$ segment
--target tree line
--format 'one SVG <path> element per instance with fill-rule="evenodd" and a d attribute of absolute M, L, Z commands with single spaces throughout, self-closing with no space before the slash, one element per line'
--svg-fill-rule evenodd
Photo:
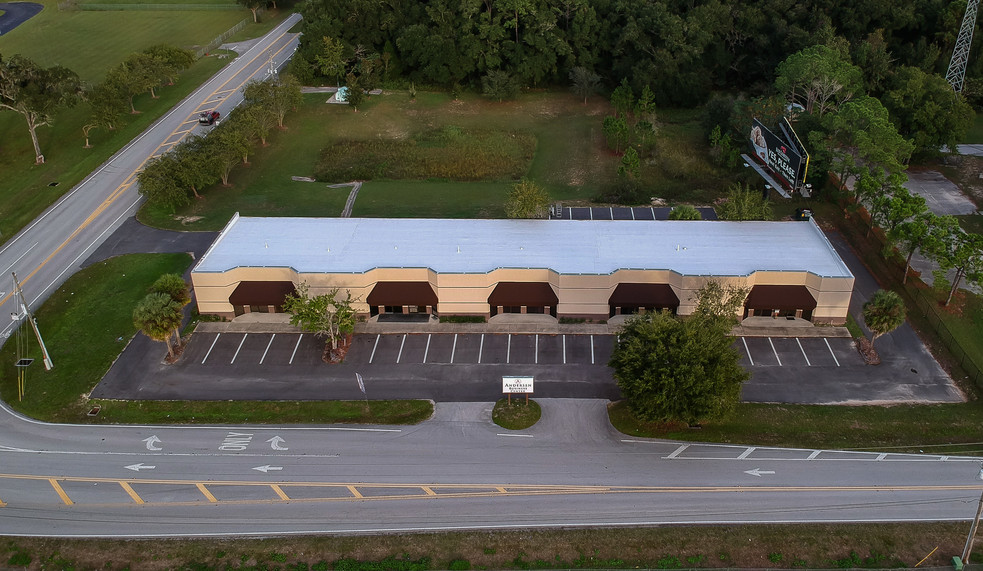
<path fill-rule="evenodd" d="M 36 156 L 35 164 L 46 162 L 37 136 L 37 128 L 50 124 L 58 110 L 74 106 L 84 101 L 90 105 L 90 113 L 82 128 L 85 147 L 89 147 L 89 136 L 92 130 L 101 127 L 112 131 L 121 123 L 126 113 L 139 113 L 134 104 L 134 96 L 149 92 L 152 98 L 157 98 L 157 90 L 164 85 L 173 85 L 180 72 L 194 64 L 194 54 L 187 50 L 166 45 L 156 45 L 140 52 L 133 53 L 117 66 L 109 71 L 104 81 L 94 86 L 86 86 L 75 72 L 62 66 L 45 67 L 19 54 L 5 60 L 0 53 L 0 108 L 18 113 L 25 118 Z"/>
<path fill-rule="evenodd" d="M 304 30 L 294 69 L 304 84 L 321 78 L 340 83 L 349 73 L 359 76 L 368 66 L 384 80 L 409 80 L 421 85 L 482 88 L 483 82 L 508 86 L 507 78 L 526 88 L 562 84 L 577 66 L 598 73 L 610 89 L 626 77 L 636 92 L 648 85 L 660 105 L 689 106 L 701 104 L 715 90 L 734 89 L 760 95 L 770 90 L 775 68 L 789 55 L 811 46 L 840 41 L 877 91 L 885 73 L 893 66 L 912 66 L 929 73 L 945 72 L 965 5 L 941 0 L 917 0 L 900 6 L 877 0 L 809 0 L 792 4 L 778 0 L 743 2 L 736 0 L 471 0 L 433 0 L 423 3 L 412 0 L 353 0 L 342 3 L 331 0 L 310 0 L 303 6 Z M 979 57 L 972 58 L 969 77 L 983 76 Z"/>
<path fill-rule="evenodd" d="M 286 114 L 301 101 L 300 86 L 292 76 L 285 75 L 248 83 L 243 89 L 244 102 L 205 136 L 192 136 L 179 143 L 170 151 L 148 161 L 138 176 L 139 191 L 150 203 L 173 210 L 190 204 L 192 199 L 201 198 L 199 191 L 218 182 L 228 187 L 232 171 L 238 164 L 248 164 L 249 157 L 257 143 L 266 146 L 269 134 L 275 128 L 283 129 Z"/>

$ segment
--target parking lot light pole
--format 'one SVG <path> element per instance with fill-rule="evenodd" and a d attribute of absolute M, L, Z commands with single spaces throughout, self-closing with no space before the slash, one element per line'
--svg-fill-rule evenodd
<path fill-rule="evenodd" d="M 969 558 L 971 554 L 976 532 L 979 526 L 980 520 L 983 513 L 983 489 L 981 489 L 981 494 L 978 508 L 965 545 L 961 558 L 964 565 L 969 563 Z M 983 463 L 981 463 L 981 467 L 978 475 L 978 479 L 983 480 Z"/>

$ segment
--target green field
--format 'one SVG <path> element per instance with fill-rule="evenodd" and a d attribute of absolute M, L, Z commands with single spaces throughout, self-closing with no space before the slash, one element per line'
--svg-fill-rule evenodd
<path fill-rule="evenodd" d="M 176 11 L 60 11 L 57 0 L 44 0 L 45 9 L 23 25 L 0 37 L 0 52 L 6 56 L 21 54 L 47 66 L 61 65 L 73 70 L 85 81 L 95 83 L 101 81 L 107 71 L 121 62 L 130 54 L 156 44 L 164 43 L 186 48 L 194 48 L 206 44 L 250 15 L 249 10 L 196 12 Z"/>
<path fill-rule="evenodd" d="M 483 141 L 484 149 L 501 153 L 502 135 L 518 131 L 516 150 L 527 133 L 535 139 L 535 151 L 525 175 L 546 188 L 554 200 L 585 203 L 614 183 L 619 157 L 607 149 L 600 131 L 604 115 L 611 111 L 606 101 L 596 97 L 587 104 L 567 93 L 538 92 L 522 96 L 516 101 L 497 103 L 472 94 L 453 100 L 445 93 L 422 93 L 413 101 L 403 91 L 372 98 L 355 113 L 348 106 L 326 105 L 327 94 L 305 94 L 304 104 L 286 119 L 288 130 L 270 137 L 271 146 L 254 152 L 250 166 L 235 169 L 229 189 L 218 185 L 205 191 L 203 199 L 175 214 L 165 209 L 145 207 L 139 215 L 143 222 L 159 227 L 201 230 L 220 229 L 237 209 L 242 215 L 311 216 L 338 216 L 347 196 L 347 189 L 326 189 L 323 183 L 349 182 L 345 176 L 313 183 L 291 182 L 291 176 L 313 176 L 324 149 L 345 140 L 365 142 L 364 149 L 385 148 L 395 154 L 380 162 L 388 164 L 419 155 L 428 133 L 470 130 L 495 133 Z M 354 216 L 463 217 L 501 217 L 510 179 L 521 172 L 512 172 L 503 180 L 501 173 L 479 182 L 457 182 L 440 178 L 391 180 L 374 177 L 362 189 L 354 208 Z M 732 179 L 708 163 L 696 112 L 666 112 L 656 156 L 643 167 L 643 179 L 651 182 L 654 194 L 673 200 L 708 200 Z M 404 149 L 403 156 L 392 149 Z"/>

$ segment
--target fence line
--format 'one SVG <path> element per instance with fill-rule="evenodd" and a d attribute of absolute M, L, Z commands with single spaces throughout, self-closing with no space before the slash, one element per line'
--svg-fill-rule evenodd
<path fill-rule="evenodd" d="M 983 368 L 960 344 L 957 337 L 952 333 L 940 314 L 936 303 L 917 288 L 907 283 L 904 287 L 916 303 L 940 339 L 970 378 L 977 386 L 983 389 Z"/>
<path fill-rule="evenodd" d="M 252 22 L 252 16 L 249 16 L 207 44 L 196 51 L 196 58 L 200 58 L 205 54 L 221 46 L 225 41 L 227 39 L 244 28 L 248 23 Z M 258 13 L 261 14 L 262 10 Z"/>

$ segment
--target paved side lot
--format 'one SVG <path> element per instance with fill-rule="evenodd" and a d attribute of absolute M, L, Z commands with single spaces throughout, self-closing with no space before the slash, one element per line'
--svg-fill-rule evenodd
<path fill-rule="evenodd" d="M 354 378 L 356 371 L 364 376 L 369 398 L 425 398 L 441 401 L 493 400 L 499 396 L 502 375 L 530 375 L 536 378 L 536 395 L 545 398 L 620 398 L 608 363 L 616 337 L 608 335 L 482 334 L 478 333 L 358 334 L 343 364 L 331 365 L 321 362 L 322 342 L 309 333 L 195 333 L 177 365 L 162 365 L 163 348 L 158 344 L 146 344 L 138 336 L 92 394 L 96 398 L 302 400 L 362 398 Z M 848 338 L 738 337 L 734 342 L 753 378 L 743 388 L 743 399 L 755 402 L 821 403 L 903 401 L 958 402 L 960 396 L 946 379 L 915 371 L 899 379 L 892 369 L 866 366 Z"/>

